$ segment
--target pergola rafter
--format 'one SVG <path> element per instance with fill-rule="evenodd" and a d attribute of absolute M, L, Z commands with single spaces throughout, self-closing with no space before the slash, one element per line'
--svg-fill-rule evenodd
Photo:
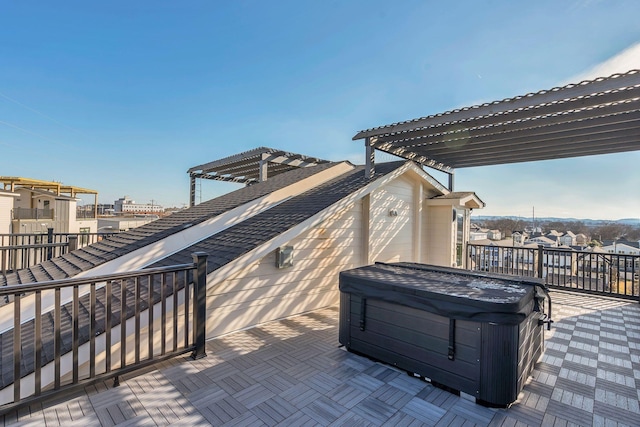
<path fill-rule="evenodd" d="M 450 187 L 453 187 L 453 173 L 456 168 L 471 167 L 583 156 L 640 150 L 640 71 L 634 70 L 625 73 L 586 81 L 506 99 L 361 131 L 353 139 L 366 139 L 368 172 L 373 172 L 375 149 L 408 159 L 451 174 Z"/>
<path fill-rule="evenodd" d="M 195 205 L 195 179 L 205 179 L 228 182 L 234 182 L 248 185 L 266 180 L 268 176 L 274 176 L 296 168 L 312 166 L 329 162 L 326 160 L 266 147 L 261 147 L 201 165 L 193 167 L 188 170 L 190 178 L 190 207 Z"/>

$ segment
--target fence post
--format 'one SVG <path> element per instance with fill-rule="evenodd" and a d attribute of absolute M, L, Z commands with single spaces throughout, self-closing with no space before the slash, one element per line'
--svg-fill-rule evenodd
<path fill-rule="evenodd" d="M 537 277 L 539 278 L 543 278 L 543 245 L 538 245 L 538 249 L 537 252 L 538 256 L 537 263 L 537 269 L 538 269 L 537 273 Z"/>
<path fill-rule="evenodd" d="M 206 333 L 205 329 L 206 317 L 206 290 L 207 260 L 208 254 L 204 252 L 195 252 L 192 255 L 196 268 L 194 276 L 194 300 L 195 306 L 193 312 L 193 325 L 195 336 L 195 348 L 191 356 L 195 360 L 206 357 L 205 348 L 205 343 Z"/>
<path fill-rule="evenodd" d="M 53 233 L 54 229 L 50 226 L 47 230 L 47 243 L 50 245 L 54 244 L 53 243 Z M 53 246 L 49 246 L 47 249 L 47 260 L 51 260 L 53 256 Z"/>
<path fill-rule="evenodd" d="M 68 237 L 68 252 L 71 252 L 77 249 L 78 247 L 78 236 L 74 236 L 70 235 Z"/>

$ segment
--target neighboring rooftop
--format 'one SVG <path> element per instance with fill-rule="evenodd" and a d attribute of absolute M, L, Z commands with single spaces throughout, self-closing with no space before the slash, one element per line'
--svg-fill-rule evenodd
<path fill-rule="evenodd" d="M 3 185 L 4 190 L 10 191 L 14 191 L 16 187 L 24 187 L 32 189 L 38 189 L 50 191 L 59 196 L 62 195 L 67 195 L 74 198 L 77 194 L 98 194 L 98 191 L 74 186 L 65 185 L 59 182 L 39 180 L 28 178 L 20 177 L 0 176 L 0 181 Z"/>

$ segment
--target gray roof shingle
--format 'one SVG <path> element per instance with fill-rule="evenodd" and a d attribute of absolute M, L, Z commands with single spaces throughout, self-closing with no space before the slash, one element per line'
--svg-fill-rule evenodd
<path fill-rule="evenodd" d="M 89 246 L 76 250 L 72 256 L 66 255 L 50 260 L 63 274 L 50 275 L 54 279 L 60 279 L 73 276 L 81 271 L 85 271 L 105 262 L 126 254 L 161 240 L 166 237 L 221 214 L 229 210 L 250 202 L 334 166 L 337 163 L 327 163 L 316 166 L 296 169 L 276 176 L 266 181 L 245 187 L 192 207 L 126 232 L 115 234 Z M 26 283 L 39 280 L 36 275 L 18 275 L 11 273 L 6 275 L 0 274 L 0 286 Z M 24 270 L 32 270 L 36 266 Z M 77 259 L 82 257 L 83 261 Z"/>
<path fill-rule="evenodd" d="M 151 267 L 175 265 L 192 262 L 192 253 L 198 251 L 208 252 L 208 272 L 214 271 L 297 225 L 372 182 L 401 167 L 405 161 L 377 164 L 375 175 L 365 179 L 364 166 L 359 167 L 248 219 L 155 263 Z M 242 189 L 166 218 L 165 224 L 154 221 L 156 233 L 146 236 L 147 227 L 139 233 L 123 233 L 127 236 L 142 236 L 120 247 L 114 239 L 89 246 L 86 251 L 75 252 L 43 263 L 24 273 L 37 279 L 49 276 L 54 279 L 68 278 L 93 262 L 87 260 L 92 256 L 107 259 L 115 254 L 123 254 L 159 240 L 184 228 L 185 222 L 194 223 L 200 222 L 310 175 L 310 169 L 329 167 L 327 164 L 293 171 L 276 177 L 270 185 L 257 188 L 260 184 Z M 0 334 L 2 368 L 0 370 L 0 389 L 13 383 L 13 329 Z M 22 324 L 23 376 L 33 372 L 34 320 Z M 53 360 L 53 319 L 51 312 L 43 314 L 43 365 Z M 62 354 L 71 351 L 71 303 L 62 306 Z M 89 316 L 86 309 L 89 305 L 89 295 L 80 298 L 80 345 L 89 341 Z M 104 301 L 106 297 L 104 288 L 97 290 L 96 335 L 103 333 L 106 327 Z M 121 286 L 114 282 L 111 327 L 120 324 L 121 303 L 120 299 Z M 127 297 L 125 302 L 126 318 L 133 317 L 133 282 L 125 283 Z M 140 310 L 145 310 L 148 306 L 149 285 L 146 280 L 140 280 Z M 153 303 L 160 302 L 159 283 L 152 283 Z M 21 283 L 16 272 L 6 276 L 8 283 Z M 170 296 L 174 289 L 170 279 L 165 285 L 165 295 Z M 185 285 L 179 283 L 177 289 Z M 38 273 L 32 275 L 32 269 Z"/>

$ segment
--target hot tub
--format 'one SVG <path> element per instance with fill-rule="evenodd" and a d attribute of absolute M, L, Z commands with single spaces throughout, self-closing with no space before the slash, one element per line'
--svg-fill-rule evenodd
<path fill-rule="evenodd" d="M 541 280 L 471 272 L 463 270 L 408 263 L 377 264 L 340 272 L 341 303 L 340 308 L 339 341 L 349 350 L 392 365 L 425 378 L 438 385 L 473 396 L 478 402 L 493 406 L 506 406 L 514 401 L 544 350 L 543 324 L 548 321 L 544 311 L 544 299 L 549 297 Z"/>

